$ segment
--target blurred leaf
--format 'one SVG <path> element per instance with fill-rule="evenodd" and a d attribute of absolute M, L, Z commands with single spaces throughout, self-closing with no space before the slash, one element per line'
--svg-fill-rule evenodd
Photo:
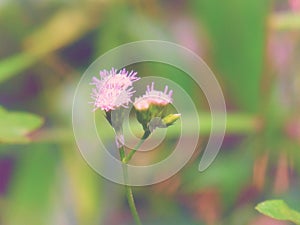
<path fill-rule="evenodd" d="M 261 125 L 260 124 L 260 120 L 254 115 L 242 113 L 228 113 L 226 117 L 226 133 L 229 134 L 237 134 L 241 135 L 244 134 L 249 134 L 253 133 L 257 131 Z M 200 128 L 200 133 L 203 134 L 210 134 L 211 128 L 211 114 L 206 112 L 200 112 L 199 114 Z M 219 122 L 220 119 L 217 115 L 216 118 L 214 122 L 218 125 L 222 125 L 223 124 Z M 192 130 L 194 126 L 192 126 L 193 120 L 191 119 L 191 128 Z M 222 122 L 222 118 L 221 116 L 221 120 Z"/>
<path fill-rule="evenodd" d="M 143 221 L 143 224 L 148 225 L 154 225 L 152 224 L 159 225 L 173 224 L 180 225 L 203 225 L 205 224 L 198 221 L 195 221 L 193 217 L 189 214 L 185 212 L 183 211 L 185 210 L 181 210 L 180 212 L 169 217 L 165 217 L 161 216 L 160 218 L 156 218 L 154 219 L 152 218 L 147 221 Z M 134 224 L 129 224 L 132 225 Z"/>
<path fill-rule="evenodd" d="M 104 51 L 107 51 L 118 46 L 129 42 L 141 40 L 147 40 L 156 39 L 165 40 L 169 38 L 169 36 L 166 29 L 163 28 L 162 24 L 143 14 L 141 14 L 139 10 L 137 10 L 129 4 L 124 1 L 116 1 L 112 2 L 103 15 L 105 18 L 102 25 L 101 29 L 99 29 L 98 40 L 96 43 L 97 52 L 103 54 Z M 135 29 L 138 27 L 140 29 Z"/>
<path fill-rule="evenodd" d="M 31 53 L 34 55 L 44 56 L 42 55 L 49 53 L 67 45 L 78 39 L 82 35 L 90 28 L 92 24 L 90 20 L 86 15 L 84 10 L 80 8 L 76 9 L 68 9 L 62 10 L 57 13 L 45 24 L 39 29 L 27 38 L 25 42 L 26 51 Z"/>
<path fill-rule="evenodd" d="M 256 206 L 256 210 L 263 214 L 278 220 L 286 220 L 291 221 L 297 224 L 300 224 L 300 213 L 292 209 L 282 200 L 270 200 L 260 203 Z"/>
<path fill-rule="evenodd" d="M 66 46 L 80 38 L 87 31 L 92 28 L 94 24 L 90 20 L 90 18 L 85 16 L 86 12 L 81 8 L 76 9 L 68 9 L 62 10 L 55 14 L 48 22 L 44 24 L 33 33 L 26 38 L 23 44 L 25 48 L 24 52 L 15 55 L 1 61 L 0 62 L 0 83 L 18 74 L 32 65 L 44 56 L 54 51 Z"/>
<path fill-rule="evenodd" d="M 52 195 L 54 194 L 52 189 L 54 182 L 55 168 L 57 163 L 58 155 L 56 150 L 57 146 L 42 144 L 44 145 L 31 145 L 21 153 L 11 184 L 11 186 L 7 198 L 8 200 L 6 209 L 3 218 L 3 223 L 7 225 L 32 224 L 48 224 L 50 208 L 53 199 Z"/>
<path fill-rule="evenodd" d="M 21 112 L 10 112 L 6 111 L 3 107 L 0 106 L 0 143 L 22 143 L 27 142 L 29 141 L 28 137 L 26 137 L 27 134 L 33 131 L 41 126 L 44 120 L 40 117 L 29 113 Z"/>
<path fill-rule="evenodd" d="M 72 149 L 76 149 L 77 146 L 64 144 L 62 147 L 63 149 L 63 162 L 71 187 L 66 187 L 69 189 L 73 189 L 69 196 L 73 199 L 76 221 L 80 224 L 86 224 L 93 225 L 99 224 L 99 219 L 105 216 L 103 214 L 105 207 L 104 197 L 103 182 L 99 174 L 92 170 L 88 165 L 83 159 L 81 155 L 68 150 Z"/>
<path fill-rule="evenodd" d="M 212 53 L 213 60 L 216 66 L 216 70 L 222 76 L 229 86 L 228 90 L 231 94 L 244 109 L 255 113 L 259 108 L 260 98 L 260 82 L 264 67 L 264 62 L 267 19 L 269 8 L 269 1 L 253 0 L 238 1 L 234 0 L 223 1 L 215 0 L 200 0 L 198 1 L 191 1 L 193 8 L 199 17 L 199 21 L 203 24 L 207 31 L 212 44 Z"/>
<path fill-rule="evenodd" d="M 254 133 L 259 129 L 260 123 L 258 118 L 252 115 L 246 114 L 227 114 L 226 133 L 229 134 L 247 135 Z M 53 142 L 57 143 L 62 142 L 68 142 L 73 141 L 73 134 L 69 127 L 56 127 L 54 128 L 48 128 L 41 131 L 39 137 L 39 141 L 48 142 Z M 104 140 L 110 140 L 113 142 L 115 141 L 114 136 L 114 132 L 102 113 L 103 112 L 97 111 L 97 115 L 95 119 L 98 135 Z M 210 113 L 206 112 L 200 112 L 199 118 L 200 124 L 200 135 L 209 135 L 211 131 L 211 117 Z M 142 129 L 141 125 L 137 122 L 135 118 L 131 118 L 133 119 L 129 119 L 130 128 L 138 135 L 142 135 Z M 190 116 L 186 116 L 190 119 L 185 126 L 189 128 L 184 135 L 194 134 L 196 131 L 195 120 Z M 176 122 L 173 126 L 177 128 L 170 127 L 168 130 L 168 134 L 171 137 L 176 137 L 178 134 L 178 127 L 180 128 L 181 124 Z M 215 122 L 218 124 L 218 118 Z"/>
<path fill-rule="evenodd" d="M 31 66 L 36 60 L 36 58 L 28 54 L 24 53 L 20 53 L 20 54 L 15 55 L 0 61 L 0 83 L 20 73 L 24 70 Z"/>
<path fill-rule="evenodd" d="M 285 12 L 285 13 L 277 13 L 273 15 L 272 16 L 270 20 L 271 25 L 274 29 L 281 30 L 288 30 L 299 29 L 300 27 L 300 14 L 298 13 Z"/>
<path fill-rule="evenodd" d="M 237 196 L 239 195 L 241 188 L 245 186 L 250 181 L 244 178 L 250 179 L 252 171 L 253 159 L 250 152 L 249 154 L 245 154 L 245 152 L 234 152 L 220 152 L 218 156 L 213 163 L 208 169 L 203 172 L 198 172 L 198 165 L 199 164 L 195 163 L 183 173 L 184 182 L 184 190 L 188 193 L 196 193 L 204 189 L 214 187 L 218 188 L 222 195 L 225 203 L 229 205 L 233 203 Z"/>
<path fill-rule="evenodd" d="M 129 41 L 127 29 L 127 21 L 130 16 L 130 9 L 126 3 L 127 2 L 116 1 L 112 1 L 112 2 L 107 9 L 103 15 L 105 17 L 104 22 L 99 30 L 99 34 L 98 40 L 95 44 L 96 48 L 98 49 L 97 53 L 102 55 L 104 51 L 107 51 Z"/>

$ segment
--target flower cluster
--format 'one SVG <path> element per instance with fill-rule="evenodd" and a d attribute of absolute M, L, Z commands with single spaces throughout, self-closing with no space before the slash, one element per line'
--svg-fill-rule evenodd
<path fill-rule="evenodd" d="M 91 84 L 96 86 L 94 87 L 91 96 L 93 100 L 94 110 L 100 109 L 105 111 L 108 120 L 115 129 L 116 129 L 112 122 L 112 111 L 118 110 L 122 107 L 127 107 L 131 100 L 134 91 L 132 86 L 134 82 L 140 79 L 137 75 L 137 72 L 131 71 L 130 73 L 124 69 L 123 69 L 118 72 L 113 68 L 109 71 L 100 71 L 100 78 L 93 76 Z M 137 119 L 142 126 L 146 134 L 145 138 L 148 137 L 153 130 L 158 127 L 166 127 L 172 125 L 180 116 L 180 114 L 172 114 L 169 109 L 172 103 L 172 90 L 168 91 L 168 86 L 166 86 L 163 92 L 154 89 L 154 82 L 150 85 L 148 85 L 145 94 L 135 99 L 133 105 L 136 112 Z M 117 125 L 119 130 L 122 119 L 119 112 L 114 114 L 121 118 L 113 118 L 118 121 Z"/>

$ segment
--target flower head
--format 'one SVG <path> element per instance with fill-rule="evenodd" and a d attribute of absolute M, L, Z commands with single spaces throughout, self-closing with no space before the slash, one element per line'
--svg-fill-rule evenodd
<path fill-rule="evenodd" d="M 134 93 L 132 85 L 135 81 L 139 80 L 140 78 L 136 76 L 138 72 L 131 71 L 130 73 L 124 69 L 123 69 L 118 72 L 113 67 L 110 71 L 104 70 L 100 72 L 100 78 L 93 76 L 91 84 L 95 86 L 92 91 L 91 97 L 93 99 L 94 111 L 99 108 L 108 112 L 108 111 L 117 109 L 119 107 L 126 107 L 131 101 L 132 94 Z"/>
<path fill-rule="evenodd" d="M 154 82 L 149 86 L 148 84 L 146 92 L 142 97 L 136 98 L 133 104 L 136 111 L 137 119 L 142 125 L 144 130 L 149 134 L 158 127 L 162 128 L 167 127 L 173 124 L 180 116 L 180 114 L 174 114 L 170 113 L 170 106 L 172 102 L 172 90 L 168 91 L 168 86 L 165 86 L 164 92 L 158 91 L 154 89 Z"/>
<path fill-rule="evenodd" d="M 147 89 L 145 95 L 144 95 L 141 97 L 135 99 L 134 103 L 133 103 L 135 108 L 138 110 L 147 110 L 151 105 L 164 106 L 169 105 L 167 104 L 172 103 L 172 95 L 173 91 L 171 89 L 168 94 L 168 86 L 165 86 L 165 88 L 164 92 L 160 91 L 154 90 L 154 82 L 152 82 L 151 87 L 148 84 Z"/>

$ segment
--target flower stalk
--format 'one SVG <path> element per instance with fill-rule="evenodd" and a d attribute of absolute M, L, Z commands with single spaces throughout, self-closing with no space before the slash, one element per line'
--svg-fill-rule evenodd
<path fill-rule="evenodd" d="M 140 140 L 134 148 L 135 149 L 133 149 L 129 152 L 127 156 L 125 156 L 122 160 L 123 163 L 127 164 L 131 159 L 136 152 L 144 142 L 149 136 L 151 134 L 150 131 L 146 131 Z"/>
<path fill-rule="evenodd" d="M 123 108 L 127 108 L 129 103 L 132 103 L 131 98 L 134 92 L 132 84 L 136 81 L 140 79 L 134 71 L 129 72 L 124 69 L 118 71 L 113 68 L 109 71 L 106 70 L 100 71 L 100 76 L 92 78 L 91 85 L 95 85 L 91 92 L 92 103 L 94 107 L 93 111 L 99 109 L 105 111 L 105 115 L 107 120 L 115 131 L 116 144 L 119 151 L 121 161 L 126 192 L 128 202 L 131 213 L 137 225 L 142 225 L 135 203 L 131 186 L 128 183 L 128 163 L 136 152 L 150 135 L 156 128 L 165 128 L 173 124 L 176 120 L 180 118 L 180 114 L 174 114 L 170 113 L 170 108 L 172 101 L 172 90 L 168 91 L 168 86 L 166 86 L 163 92 L 154 89 L 154 82 L 150 85 L 147 86 L 147 90 L 143 96 L 136 98 L 133 104 L 138 122 L 143 126 L 144 133 L 137 145 L 126 155 L 124 144 L 124 138 L 122 126 L 124 119 L 124 115 Z"/>
<path fill-rule="evenodd" d="M 125 157 L 126 159 L 124 147 L 123 146 L 119 148 L 119 152 L 122 163 L 123 174 L 124 178 L 125 187 L 126 191 L 126 195 L 129 207 L 132 215 L 137 225 L 142 225 L 135 203 L 131 186 L 128 185 L 128 174 L 127 163 L 124 163 L 125 159 L 124 161 Z"/>

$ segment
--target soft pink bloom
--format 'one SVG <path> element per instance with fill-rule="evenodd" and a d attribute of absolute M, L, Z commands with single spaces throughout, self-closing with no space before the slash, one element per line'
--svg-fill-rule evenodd
<path fill-rule="evenodd" d="M 150 106 L 151 105 L 159 105 L 164 106 L 170 103 L 172 103 L 172 95 L 173 91 L 171 89 L 168 94 L 168 86 L 165 86 L 165 88 L 164 92 L 160 91 L 154 90 L 154 82 L 152 82 L 151 87 L 148 84 L 146 92 L 143 96 L 135 99 L 134 103 L 133 103 L 135 108 L 138 110 L 147 110 Z"/>
<path fill-rule="evenodd" d="M 94 110 L 96 110 L 99 108 L 106 111 L 114 110 L 119 107 L 126 107 L 131 101 L 132 94 L 134 93 L 132 85 L 135 81 L 139 80 L 140 78 L 136 76 L 138 72 L 131 71 L 130 73 L 124 69 L 123 69 L 118 72 L 113 67 L 110 71 L 104 70 L 100 72 L 100 78 L 94 77 L 93 76 L 91 84 L 96 86 L 93 88 L 91 96 L 93 100 Z"/>

